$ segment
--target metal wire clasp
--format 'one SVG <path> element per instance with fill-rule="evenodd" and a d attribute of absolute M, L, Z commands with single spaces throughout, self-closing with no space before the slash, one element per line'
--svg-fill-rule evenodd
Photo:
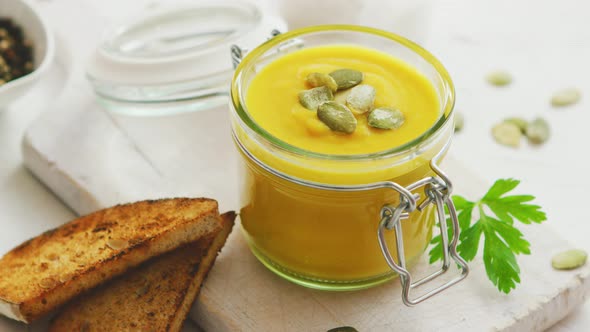
<path fill-rule="evenodd" d="M 457 246 L 460 230 L 456 210 L 451 198 L 452 184 L 444 172 L 439 168 L 438 163 L 442 154 L 442 150 L 430 163 L 430 167 L 439 176 L 421 179 L 405 188 L 409 192 L 424 187 L 426 198 L 419 204 L 417 203 L 418 195 L 409 195 L 400 193 L 400 202 L 397 206 L 385 205 L 381 211 L 381 219 L 378 229 L 378 237 L 380 248 L 387 263 L 392 270 L 399 274 L 402 287 L 402 302 L 408 306 L 413 306 L 441 292 L 463 280 L 469 274 L 469 268 L 466 262 L 457 252 Z M 430 204 L 435 204 L 437 218 L 440 230 L 443 254 L 443 263 L 440 269 L 414 282 L 411 274 L 407 269 L 405 260 L 403 235 L 401 221 L 407 219 L 414 210 L 422 210 Z M 410 298 L 410 291 L 431 281 L 447 271 L 452 260 L 459 266 L 460 274 L 449 281 L 414 298 Z M 395 233 L 397 254 L 397 263 L 393 258 L 385 240 L 385 232 L 393 229 Z M 448 209 L 452 238 L 449 244 L 447 220 L 445 216 L 445 206 Z"/>
<path fill-rule="evenodd" d="M 248 51 L 248 50 L 237 45 L 231 45 L 230 51 L 232 62 L 234 69 L 239 65 L 243 57 Z M 277 48 L 276 53 L 279 54 L 287 51 L 291 49 L 296 48 L 295 49 L 303 47 L 303 41 L 299 39 L 292 39 L 287 41 L 282 44 Z M 274 29 L 270 32 L 270 37 L 267 39 L 271 39 L 281 34 L 280 30 Z"/>

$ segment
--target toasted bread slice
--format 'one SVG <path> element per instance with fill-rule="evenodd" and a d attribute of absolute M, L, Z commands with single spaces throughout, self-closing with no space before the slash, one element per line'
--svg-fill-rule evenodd
<path fill-rule="evenodd" d="M 116 276 L 149 259 L 211 234 L 218 232 L 221 227 L 217 202 L 209 199 L 193 199 L 180 198 L 152 201 L 144 201 L 105 209 L 75 220 L 49 231 L 18 246 L 0 259 L 0 312 L 14 319 L 29 322 L 51 311 L 80 293 Z"/>
<path fill-rule="evenodd" d="M 81 296 L 70 303 L 51 321 L 49 332 L 82 331 L 180 331 L 182 325 L 206 275 L 212 266 L 219 251 L 224 244 L 233 226 L 236 213 L 228 212 L 222 216 L 223 229 L 214 237 L 207 237 L 146 262 L 139 267 Z"/>

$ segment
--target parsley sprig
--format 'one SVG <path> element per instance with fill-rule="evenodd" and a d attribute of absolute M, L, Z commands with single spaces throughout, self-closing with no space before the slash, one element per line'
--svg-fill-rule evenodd
<path fill-rule="evenodd" d="M 461 231 L 457 249 L 460 255 L 467 261 L 472 261 L 477 254 L 482 236 L 483 234 L 483 259 L 487 275 L 490 280 L 501 292 L 508 293 L 520 282 L 520 269 L 515 255 L 523 254 L 530 255 L 530 243 L 524 239 L 523 235 L 514 225 L 515 220 L 525 224 L 540 223 L 546 220 L 546 214 L 542 211 L 540 206 L 528 203 L 536 198 L 531 195 L 505 195 L 516 188 L 520 181 L 513 179 L 501 179 L 496 181 L 480 201 L 473 202 L 457 195 L 452 197 L 458 214 L 458 218 Z M 441 241 L 440 234 L 430 241 L 434 246 L 429 252 L 430 264 L 442 259 Z M 476 212 L 479 219 L 472 223 L 474 211 Z"/>

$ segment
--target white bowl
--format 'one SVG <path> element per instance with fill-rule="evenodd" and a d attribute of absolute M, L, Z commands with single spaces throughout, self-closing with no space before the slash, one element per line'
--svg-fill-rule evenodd
<path fill-rule="evenodd" d="M 34 70 L 30 73 L 17 79 L 8 82 L 0 87 L 0 111 L 7 107 L 6 106 L 26 92 L 37 80 L 40 76 L 49 66 L 52 60 L 54 53 L 54 44 L 53 35 L 51 34 L 45 21 L 40 14 L 29 1 L 23 0 L 0 0 L 2 4 L 0 12 L 0 16 L 9 18 L 22 28 L 24 35 L 33 43 Z"/>

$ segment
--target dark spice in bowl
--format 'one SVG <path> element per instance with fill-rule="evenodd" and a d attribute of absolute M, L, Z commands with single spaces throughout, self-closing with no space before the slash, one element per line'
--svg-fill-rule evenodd
<path fill-rule="evenodd" d="M 0 86 L 10 81 L 28 74 L 33 71 L 33 45 L 25 36 L 20 26 L 14 23 L 11 19 L 0 17 Z"/>

